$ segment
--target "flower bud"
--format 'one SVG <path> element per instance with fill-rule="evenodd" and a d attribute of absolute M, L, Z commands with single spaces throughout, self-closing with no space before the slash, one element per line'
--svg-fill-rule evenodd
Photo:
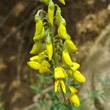
<path fill-rule="evenodd" d="M 39 70 L 40 66 L 40 63 L 33 61 L 28 61 L 27 63 L 31 68 L 35 70 Z"/>
<path fill-rule="evenodd" d="M 43 60 L 39 69 L 40 74 L 41 73 L 45 73 L 50 71 L 50 70 L 49 67 L 50 69 L 50 64 L 47 62 L 49 61 Z"/>
<path fill-rule="evenodd" d="M 69 67 L 73 66 L 73 64 L 69 55 L 67 51 L 65 50 L 63 50 L 62 53 L 62 60 L 65 65 Z"/>
<path fill-rule="evenodd" d="M 55 21 L 56 19 L 56 23 L 59 27 L 61 20 L 61 10 L 59 6 L 57 6 L 56 14 Z"/>
<path fill-rule="evenodd" d="M 58 28 L 58 33 L 59 37 L 65 40 L 69 39 L 69 37 L 68 37 L 65 25 L 62 23 L 61 22 Z"/>
<path fill-rule="evenodd" d="M 65 0 L 58 0 L 64 5 L 65 5 Z"/>
<path fill-rule="evenodd" d="M 78 96 L 75 94 L 71 94 L 70 97 L 70 102 L 72 103 L 77 107 L 81 106 L 80 105 L 80 102 Z"/>
<path fill-rule="evenodd" d="M 35 32 L 35 34 L 36 36 L 40 34 L 42 32 L 43 28 L 43 23 L 39 15 L 39 11 L 36 16 L 35 14 L 36 27 Z"/>
<path fill-rule="evenodd" d="M 47 54 L 50 61 L 51 59 L 52 61 L 53 49 L 52 43 L 46 43 Z"/>
<path fill-rule="evenodd" d="M 70 52 L 74 52 L 78 50 L 78 49 L 73 42 L 69 39 L 65 41 L 64 44 L 68 50 Z"/>
<path fill-rule="evenodd" d="M 68 75 L 67 74 L 65 70 L 60 66 L 59 66 L 55 68 L 54 71 L 54 75 L 55 79 L 62 79 L 67 78 Z"/>
<path fill-rule="evenodd" d="M 73 76 L 74 80 L 75 80 L 80 83 L 83 83 L 87 80 L 85 78 L 80 72 L 76 70 L 77 71 L 73 72 Z"/>
<path fill-rule="evenodd" d="M 41 48 L 42 46 L 40 41 L 35 41 L 34 45 L 33 46 L 31 52 L 30 50 L 30 54 L 38 54 L 41 50 Z"/>
<path fill-rule="evenodd" d="M 77 89 L 69 85 L 68 87 L 73 95 L 74 94 L 75 94 L 79 91 Z"/>
<path fill-rule="evenodd" d="M 48 18 L 51 25 L 53 25 L 54 14 L 55 8 L 54 4 L 52 0 L 49 1 L 48 10 Z"/>
<path fill-rule="evenodd" d="M 35 31 L 35 36 L 34 34 L 33 40 L 39 40 L 43 38 L 44 36 L 44 27 L 42 31 L 40 34 L 37 34 Z"/>

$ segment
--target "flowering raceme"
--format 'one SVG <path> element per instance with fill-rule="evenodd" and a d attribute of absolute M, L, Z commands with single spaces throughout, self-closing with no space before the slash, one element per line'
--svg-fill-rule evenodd
<path fill-rule="evenodd" d="M 39 73 L 52 73 L 54 74 L 55 84 L 55 92 L 62 92 L 63 96 L 66 91 L 70 90 L 70 102 L 76 106 L 80 106 L 80 102 L 77 94 L 78 90 L 73 86 L 71 84 L 67 84 L 66 80 L 69 78 L 72 79 L 78 83 L 84 83 L 86 80 L 84 76 L 78 70 L 80 66 L 81 65 L 76 62 L 72 61 L 72 58 L 70 57 L 71 53 L 75 53 L 78 49 L 74 43 L 72 42 L 71 38 L 68 34 L 66 28 L 66 23 L 65 19 L 61 16 L 61 11 L 60 7 L 51 0 L 40 0 L 43 2 L 47 5 L 48 5 L 48 13 L 42 10 L 39 10 L 35 16 L 35 23 L 36 21 L 35 29 L 35 33 L 33 38 L 34 42 L 34 44 L 30 52 L 30 54 L 32 54 L 35 56 L 30 57 L 30 61 L 27 62 L 28 65 L 33 69 L 39 71 Z M 54 36 L 54 26 L 55 22 L 57 26 L 58 27 L 56 36 L 55 34 Z M 43 17 L 40 17 L 40 13 L 43 12 L 47 15 Z M 59 0 L 61 3 L 65 5 L 65 0 Z M 58 58 L 56 57 L 57 55 L 58 57 Z"/>

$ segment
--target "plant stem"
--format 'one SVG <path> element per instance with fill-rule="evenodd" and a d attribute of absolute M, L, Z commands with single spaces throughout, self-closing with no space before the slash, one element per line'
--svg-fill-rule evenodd
<path fill-rule="evenodd" d="M 53 55 L 54 65 L 53 63 L 54 69 L 57 65 L 56 59 L 57 61 L 56 57 L 55 50 L 54 37 L 53 39 L 54 36 L 53 27 L 50 23 L 50 29 L 51 35 L 51 39 L 53 47 Z M 61 86 L 60 86 L 64 100 L 65 105 L 66 103 L 66 101 L 64 93 Z"/>
<path fill-rule="evenodd" d="M 50 29 L 51 35 L 51 39 L 53 47 L 53 54 L 54 66 L 53 64 L 54 68 L 57 66 L 56 60 L 55 47 L 54 40 L 53 36 L 54 37 L 53 27 L 50 23 Z"/>

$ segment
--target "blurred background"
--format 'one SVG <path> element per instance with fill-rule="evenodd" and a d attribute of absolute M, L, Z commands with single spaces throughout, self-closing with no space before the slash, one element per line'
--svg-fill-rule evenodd
<path fill-rule="evenodd" d="M 64 6 L 60 3 L 58 1 L 54 0 L 57 4 L 61 6 L 62 12 L 62 16 L 66 19 L 67 23 L 67 31 L 71 36 L 73 41 L 79 49 L 79 54 L 75 55 L 77 62 L 81 64 L 80 72 L 84 74 L 87 80 L 86 83 L 82 84 L 78 91 L 81 96 L 80 100 L 81 99 L 86 99 L 85 103 L 77 110 L 110 110 L 110 0 L 66 0 L 66 5 Z M 32 108 L 39 105 L 34 105 L 33 98 L 35 98 L 37 92 L 33 91 L 30 86 L 34 79 L 34 84 L 39 84 L 39 80 L 40 76 L 36 77 L 35 73 L 28 67 L 26 62 L 28 61 L 30 56 L 29 53 L 32 47 L 33 43 L 33 39 L 35 28 L 34 15 L 36 14 L 37 10 L 42 9 L 47 10 L 47 6 L 42 3 L 38 0 L 0 0 L 0 110 L 35 110 L 33 109 L 29 109 L 30 106 Z M 43 87 L 53 91 L 54 81 L 48 85 L 44 84 Z M 41 110 L 47 110 L 44 104 Z M 42 95 L 44 98 L 49 96 Z"/>

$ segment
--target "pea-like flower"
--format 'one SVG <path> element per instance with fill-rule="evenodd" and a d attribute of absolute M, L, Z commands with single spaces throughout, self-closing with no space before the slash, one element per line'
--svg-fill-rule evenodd
<path fill-rule="evenodd" d="M 56 14 L 55 18 L 57 26 L 58 24 L 58 27 L 61 21 L 61 10 L 59 6 L 57 6 Z"/>
<path fill-rule="evenodd" d="M 39 70 L 39 69 L 41 66 L 41 64 L 35 61 L 28 61 L 27 63 L 31 68 L 35 70 Z"/>
<path fill-rule="evenodd" d="M 41 19 L 38 15 L 35 16 L 36 22 L 36 27 L 35 34 L 36 36 L 40 34 L 42 32 L 43 28 L 43 23 Z"/>
<path fill-rule="evenodd" d="M 36 40 L 33 46 L 31 52 L 30 50 L 30 54 L 37 54 L 41 51 L 42 47 L 41 42 L 38 40 L 37 42 Z"/>
<path fill-rule="evenodd" d="M 78 49 L 73 42 L 69 39 L 67 39 L 64 43 L 64 44 L 70 53 L 71 52 L 76 52 Z"/>
<path fill-rule="evenodd" d="M 35 33 L 35 36 L 34 34 L 33 40 L 39 40 L 43 38 L 44 36 L 44 27 L 42 31 L 40 34 Z"/>
<path fill-rule="evenodd" d="M 84 76 L 77 70 L 74 72 L 73 71 L 73 76 L 74 80 L 75 80 L 80 83 L 84 83 L 86 80 Z"/>
<path fill-rule="evenodd" d="M 35 61 L 40 63 L 47 57 L 46 53 L 47 55 L 47 51 L 46 50 L 42 52 L 38 55 L 36 55 L 30 58 L 30 61 Z"/>
<path fill-rule="evenodd" d="M 59 0 L 61 3 L 65 5 L 65 0 Z"/>
<path fill-rule="evenodd" d="M 75 94 L 78 92 L 77 89 L 69 85 L 68 88 L 69 88 L 71 92 L 70 97 L 70 102 L 72 103 L 77 107 L 81 106 L 80 105 L 80 102 L 78 96 Z"/>
<path fill-rule="evenodd" d="M 54 14 L 55 8 L 54 4 L 52 0 L 49 1 L 48 10 L 48 18 L 51 25 L 53 25 Z"/>
<path fill-rule="evenodd" d="M 61 79 L 57 79 L 59 80 L 55 80 L 55 92 L 58 92 L 56 91 L 60 92 L 60 85 L 61 87 L 61 88 L 65 94 L 66 92 L 66 88 L 63 80 Z"/>
<path fill-rule="evenodd" d="M 62 53 L 62 60 L 65 65 L 69 67 L 73 66 L 73 64 L 69 54 L 66 50 L 63 50 Z"/>
<path fill-rule="evenodd" d="M 70 102 L 72 103 L 77 107 L 81 106 L 80 105 L 79 97 L 75 94 L 71 94 L 70 97 Z"/>
<path fill-rule="evenodd" d="M 59 37 L 65 40 L 69 39 L 66 29 L 65 25 L 62 23 L 61 22 L 58 28 L 58 33 Z"/>
<path fill-rule="evenodd" d="M 47 62 L 49 61 L 43 60 L 41 63 L 39 70 L 40 73 L 45 73 L 50 71 L 50 64 Z"/>
<path fill-rule="evenodd" d="M 60 66 L 59 66 L 55 68 L 54 71 L 54 75 L 55 79 L 63 79 L 68 77 L 68 76 L 65 70 Z"/>
<path fill-rule="evenodd" d="M 71 67 L 70 67 L 73 72 L 77 70 L 77 68 L 78 70 L 80 66 L 81 65 L 75 62 L 71 63 L 74 65 Z"/>
<path fill-rule="evenodd" d="M 53 46 L 51 42 L 49 44 L 47 41 L 46 45 L 47 53 L 49 60 L 52 60 L 53 52 Z"/>

